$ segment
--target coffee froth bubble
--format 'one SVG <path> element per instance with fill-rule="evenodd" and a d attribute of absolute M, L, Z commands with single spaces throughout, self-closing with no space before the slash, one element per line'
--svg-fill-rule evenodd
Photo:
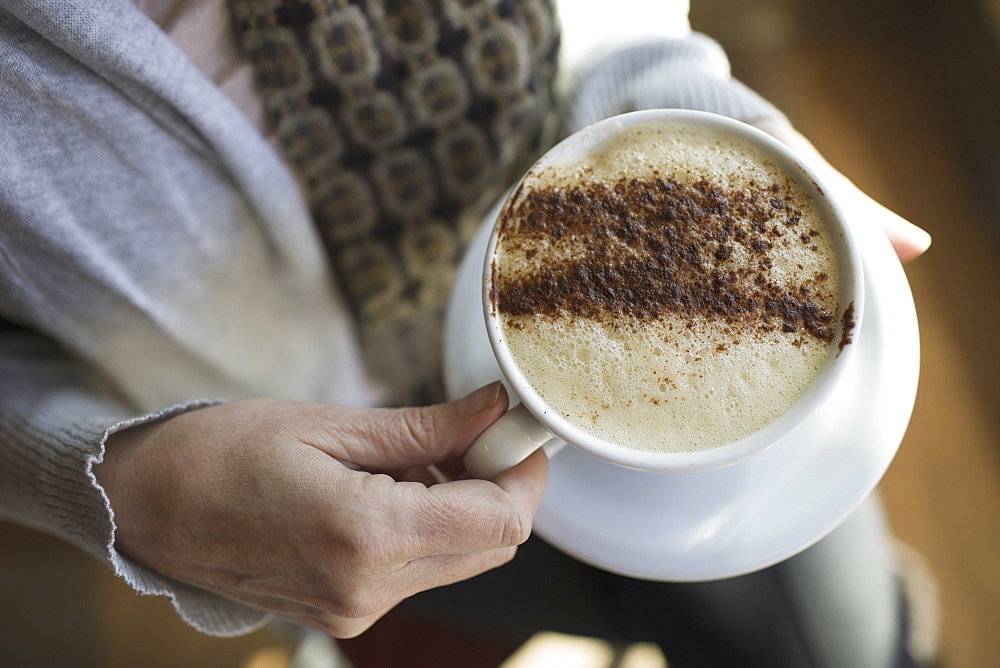
<path fill-rule="evenodd" d="M 746 437 L 784 413 L 813 382 L 827 357 L 838 352 L 834 337 L 841 300 L 837 257 L 823 215 L 802 186 L 762 150 L 744 140 L 695 124 L 651 122 L 625 128 L 586 155 L 532 169 L 524 178 L 500 215 L 497 248 L 491 266 L 490 304 L 515 364 L 547 405 L 573 426 L 602 440 L 638 450 L 687 452 L 711 448 Z"/>

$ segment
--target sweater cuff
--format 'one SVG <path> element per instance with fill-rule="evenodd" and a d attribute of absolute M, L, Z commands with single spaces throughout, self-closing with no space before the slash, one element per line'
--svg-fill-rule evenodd
<path fill-rule="evenodd" d="M 193 410 L 221 403 L 221 400 L 199 400 L 177 405 L 160 411 L 118 422 L 103 431 L 98 452 L 86 459 L 86 472 L 90 483 L 100 494 L 107 519 L 109 532 L 105 534 L 104 555 L 119 577 L 141 594 L 166 596 L 183 620 L 205 634 L 223 637 L 242 635 L 258 629 L 272 620 L 271 615 L 234 602 L 203 589 L 177 581 L 141 566 L 120 553 L 114 547 L 115 524 L 114 513 L 107 496 L 93 472 L 93 467 L 103 461 L 107 439 L 119 431 L 168 418 Z"/>
<path fill-rule="evenodd" d="M 581 77 L 569 95 L 567 113 L 568 130 L 572 132 L 610 116 L 642 109 L 663 108 L 681 108 L 708 111 L 744 121 L 753 121 L 767 118 L 784 119 L 783 114 L 769 102 L 732 77 L 724 51 L 716 42 L 697 32 L 683 38 L 655 40 L 622 48 L 603 59 Z"/>
<path fill-rule="evenodd" d="M 113 510 L 106 494 L 93 473 L 93 467 L 103 461 L 107 439 L 118 431 L 215 404 L 218 400 L 191 401 L 141 416 L 124 419 L 116 408 L 96 397 L 74 392 L 63 392 L 29 412 L 8 413 L 0 423 L 0 459 L 6 462 L 4 481 L 6 502 L 0 512 L 13 520 L 68 540 L 97 558 L 109 562 L 115 573 L 139 593 L 167 596 L 180 616 L 201 632 L 217 636 L 233 636 L 250 632 L 271 621 L 269 615 L 234 602 L 205 590 L 173 580 L 137 564 L 118 552 L 114 546 L 115 527 Z M 75 416 L 70 423 L 66 424 L 66 415 Z"/>

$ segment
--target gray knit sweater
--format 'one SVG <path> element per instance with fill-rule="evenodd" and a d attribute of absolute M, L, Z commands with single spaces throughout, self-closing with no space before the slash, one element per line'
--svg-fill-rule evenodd
<path fill-rule="evenodd" d="M 347 311 L 330 278 L 331 270 L 293 176 L 272 147 L 190 60 L 128 0 L 6 0 L 0 3 L 0 319 L 0 516 L 64 537 L 109 564 L 139 592 L 168 595 L 183 618 L 206 633 L 232 635 L 249 631 L 268 620 L 264 614 L 145 569 L 115 551 L 113 510 L 90 469 L 102 459 L 106 437 L 119 430 L 227 398 L 258 395 L 355 404 L 371 402 Z M 644 43 L 614 51 L 590 69 L 569 90 L 567 123 L 573 129 L 620 111 L 652 107 L 700 108 L 748 120 L 778 114 L 772 107 L 730 77 L 724 55 L 714 42 L 697 35 Z"/>

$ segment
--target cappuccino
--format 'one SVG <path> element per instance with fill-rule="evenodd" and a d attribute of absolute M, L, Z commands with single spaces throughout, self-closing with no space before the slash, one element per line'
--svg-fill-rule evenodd
<path fill-rule="evenodd" d="M 545 403 L 565 421 L 593 437 L 627 448 L 660 452 L 691 452 L 730 443 L 755 432 L 785 412 L 813 382 L 827 357 L 851 342 L 852 308 L 844 309 L 842 335 L 834 341 L 842 305 L 837 253 L 821 212 L 804 188 L 761 149 L 745 140 L 694 124 L 649 122 L 626 127 L 593 151 L 531 169 L 508 200 L 498 223 L 498 240 L 490 271 L 489 300 L 514 363 Z"/>

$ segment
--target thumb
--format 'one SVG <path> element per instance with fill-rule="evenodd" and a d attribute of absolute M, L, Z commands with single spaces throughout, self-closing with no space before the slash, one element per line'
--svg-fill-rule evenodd
<path fill-rule="evenodd" d="M 371 409 L 357 412 L 352 418 L 351 437 L 344 445 L 349 460 L 363 468 L 399 469 L 432 464 L 460 456 L 484 430 L 505 412 L 508 404 L 506 391 L 501 383 L 497 381 L 478 389 L 462 399 L 432 406 L 394 409 Z"/>

